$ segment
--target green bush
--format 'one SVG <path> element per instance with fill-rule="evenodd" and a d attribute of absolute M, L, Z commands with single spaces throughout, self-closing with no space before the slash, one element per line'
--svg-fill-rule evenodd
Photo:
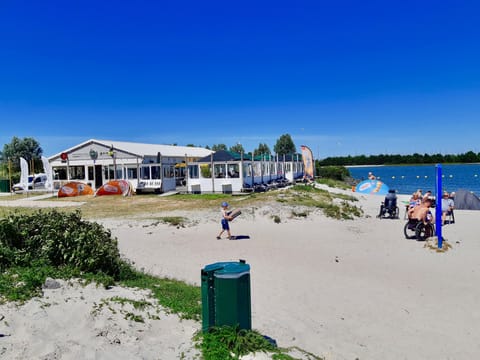
<path fill-rule="evenodd" d="M 343 181 L 347 178 L 350 177 L 350 173 L 348 169 L 346 167 L 340 166 L 324 166 L 318 168 L 318 175 L 322 178 L 326 178 Z"/>
<path fill-rule="evenodd" d="M 12 266 L 27 266 L 34 261 L 42 261 L 47 265 L 58 267 L 65 266 L 74 268 L 84 272 L 95 273 L 103 273 L 118 279 L 122 266 L 122 262 L 115 238 L 112 238 L 111 233 L 98 223 L 83 221 L 79 211 L 71 213 L 61 213 L 56 210 L 40 210 L 30 214 L 10 214 L 0 220 L 0 271 Z"/>

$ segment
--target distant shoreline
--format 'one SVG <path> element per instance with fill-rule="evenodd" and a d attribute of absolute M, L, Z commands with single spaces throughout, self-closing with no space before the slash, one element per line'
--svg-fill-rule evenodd
<path fill-rule="evenodd" d="M 362 168 L 373 167 L 394 166 L 400 166 L 398 167 L 405 166 L 434 166 L 438 165 L 435 163 L 431 163 L 433 164 L 391 164 L 371 165 L 343 165 L 347 168 Z M 480 162 L 476 162 L 474 163 L 442 163 L 439 165 L 446 166 L 469 165 L 480 165 Z"/>
<path fill-rule="evenodd" d="M 345 167 L 350 168 L 354 168 L 371 167 L 382 167 L 387 165 L 345 165 Z"/>
<path fill-rule="evenodd" d="M 400 166 L 398 167 L 405 166 L 435 166 L 438 164 L 436 163 L 431 163 L 427 164 L 423 163 L 420 163 L 416 164 L 383 164 L 377 165 L 379 164 L 365 165 L 343 165 L 347 168 L 377 167 L 392 166 Z M 472 163 L 441 163 L 440 165 L 452 166 L 463 165 L 480 165 L 480 162 L 474 162 Z"/>

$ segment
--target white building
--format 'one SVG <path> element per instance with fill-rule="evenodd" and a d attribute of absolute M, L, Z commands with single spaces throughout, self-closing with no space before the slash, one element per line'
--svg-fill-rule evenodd
<path fill-rule="evenodd" d="M 273 156 L 269 155 L 255 156 L 253 160 L 251 155 L 245 155 L 227 151 L 218 151 L 194 162 L 188 162 L 187 187 L 187 191 L 193 193 L 233 193 L 245 191 L 251 191 L 258 185 L 271 185 L 282 180 L 292 183 L 302 178 L 304 174 L 304 166 L 301 154 L 286 155 L 284 156 Z"/>
<path fill-rule="evenodd" d="M 212 151 L 205 148 L 128 142 L 90 139 L 49 158 L 54 174 L 54 188 L 59 188 L 62 184 L 72 180 L 85 182 L 95 189 L 99 187 L 110 180 L 124 179 L 130 182 L 134 190 L 138 193 L 145 191 L 165 192 L 175 189 L 177 184 L 184 183 L 186 164 L 195 161 L 200 158 L 210 155 Z"/>

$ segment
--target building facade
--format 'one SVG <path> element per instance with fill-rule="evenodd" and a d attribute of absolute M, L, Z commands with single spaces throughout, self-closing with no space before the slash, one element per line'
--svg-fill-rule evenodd
<path fill-rule="evenodd" d="M 275 186 L 275 182 L 285 181 L 291 183 L 303 178 L 304 172 L 304 167 L 302 156 L 298 154 L 279 156 L 266 155 L 254 156 L 226 151 L 218 151 L 205 157 L 193 162 L 188 162 L 187 185 L 187 191 L 193 193 L 232 193 L 250 191 L 262 186 Z"/>
<path fill-rule="evenodd" d="M 54 173 L 54 188 L 58 189 L 65 183 L 73 180 L 84 182 L 94 189 L 98 188 L 109 181 L 123 179 L 129 181 L 134 191 L 138 193 L 150 191 L 158 193 L 175 190 L 177 185 L 186 183 L 186 172 L 187 164 L 209 155 L 213 152 L 205 148 L 128 142 L 91 139 L 86 141 L 52 156 L 48 159 Z"/>

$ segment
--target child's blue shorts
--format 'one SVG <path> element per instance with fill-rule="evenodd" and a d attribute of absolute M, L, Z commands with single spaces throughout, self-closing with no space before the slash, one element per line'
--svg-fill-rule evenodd
<path fill-rule="evenodd" d="M 222 219 L 221 221 L 223 231 L 224 230 L 229 230 L 229 223 L 227 219 Z"/>

